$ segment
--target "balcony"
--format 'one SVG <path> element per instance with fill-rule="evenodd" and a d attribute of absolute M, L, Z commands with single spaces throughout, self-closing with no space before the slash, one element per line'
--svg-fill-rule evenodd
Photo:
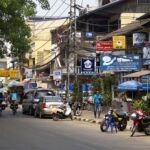
<path fill-rule="evenodd" d="M 76 69 L 76 74 L 79 75 L 100 75 L 102 73 L 99 66 L 96 67 L 96 71 L 94 73 L 86 72 L 88 73 L 82 72 L 81 67 L 82 66 L 77 66 Z M 65 68 L 62 69 L 62 74 L 65 75 L 67 74 L 67 69 Z M 51 72 L 50 76 L 53 76 L 53 72 L 52 74 L 53 70 L 51 70 Z M 74 73 L 70 73 L 72 75 L 76 75 Z"/>

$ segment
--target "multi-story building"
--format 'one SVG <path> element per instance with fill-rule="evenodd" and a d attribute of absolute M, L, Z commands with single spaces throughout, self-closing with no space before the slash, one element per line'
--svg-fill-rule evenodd
<path fill-rule="evenodd" d="M 52 44 L 51 33 L 50 31 L 66 23 L 68 18 L 64 17 L 59 18 L 55 17 L 32 17 L 27 20 L 27 24 L 30 26 L 32 35 L 31 38 L 31 51 L 26 56 L 28 59 L 28 68 L 30 68 L 30 73 L 32 68 L 32 72 L 36 73 L 36 77 L 47 76 L 49 76 L 50 72 L 50 61 L 55 53 L 56 56 L 59 53 L 57 52 L 53 52 L 51 51 L 53 48 Z M 28 70 L 29 72 L 29 69 Z"/>

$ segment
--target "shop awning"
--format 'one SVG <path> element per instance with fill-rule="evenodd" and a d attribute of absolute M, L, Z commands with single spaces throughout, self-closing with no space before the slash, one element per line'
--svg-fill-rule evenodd
<path fill-rule="evenodd" d="M 136 78 L 146 75 L 150 74 L 150 70 L 143 70 L 141 71 L 129 74 L 125 76 L 122 77 L 126 78 Z"/>
<path fill-rule="evenodd" d="M 150 19 L 143 19 L 145 20 L 137 21 L 133 22 L 127 25 L 126 26 L 119 29 L 115 31 L 108 34 L 107 34 L 101 38 L 100 37 L 100 41 L 105 40 L 107 40 L 113 37 L 114 36 L 120 35 L 124 35 L 132 32 L 136 30 L 142 29 L 143 27 L 142 26 L 149 22 L 150 22 Z"/>

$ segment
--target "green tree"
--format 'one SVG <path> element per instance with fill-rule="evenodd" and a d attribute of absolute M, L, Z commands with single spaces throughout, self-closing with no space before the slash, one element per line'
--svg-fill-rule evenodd
<path fill-rule="evenodd" d="M 26 23 L 26 18 L 32 16 L 34 16 L 36 13 L 36 5 L 35 0 L 5 0 L 0 0 L 0 57 L 3 57 L 8 53 L 6 47 L 5 43 L 9 43 L 11 45 L 11 49 L 10 50 L 11 56 L 18 57 L 22 62 L 24 59 L 25 53 L 29 51 L 30 49 L 30 41 L 29 39 L 31 35 L 30 30 L 30 29 Z M 37 1 L 38 1 L 43 9 L 49 9 L 49 4 L 48 0 L 36 0 Z"/>

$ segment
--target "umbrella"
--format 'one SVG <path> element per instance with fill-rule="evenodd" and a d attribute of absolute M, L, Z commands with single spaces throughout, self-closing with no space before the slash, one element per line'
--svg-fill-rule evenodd
<path fill-rule="evenodd" d="M 13 80 L 8 83 L 8 87 L 21 86 L 22 86 L 20 82 Z"/>
<path fill-rule="evenodd" d="M 142 83 L 139 82 L 134 80 L 130 80 L 132 81 L 127 81 L 122 83 L 118 85 L 117 89 L 121 91 L 133 91 L 142 90 Z"/>

